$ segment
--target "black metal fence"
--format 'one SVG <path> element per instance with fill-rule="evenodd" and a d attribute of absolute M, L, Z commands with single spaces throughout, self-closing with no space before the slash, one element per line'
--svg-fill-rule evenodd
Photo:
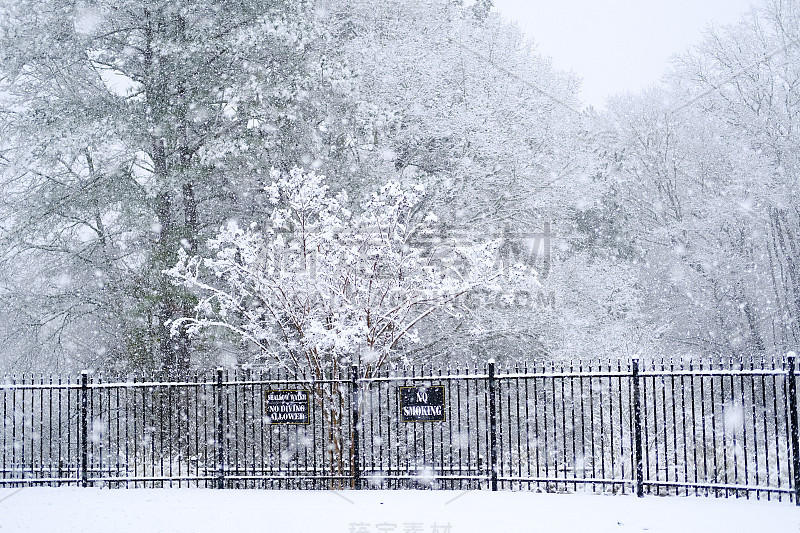
<path fill-rule="evenodd" d="M 216 373 L 182 382 L 132 380 L 109 382 L 83 374 L 79 380 L 25 376 L 7 378 L 0 388 L 2 416 L 0 486 L 69 485 L 114 487 L 319 488 L 424 488 L 561 491 L 700 495 L 798 501 L 798 444 L 795 357 L 694 362 L 648 362 L 539 363 L 532 366 L 496 369 L 496 364 L 448 369 L 412 368 L 360 378 L 356 367 L 350 374 L 313 379 L 299 373 L 241 371 Z M 434 421 L 403 421 L 401 392 L 405 386 L 420 391 L 442 387 L 441 419 Z M 264 397 L 269 391 L 306 390 L 310 398 L 302 424 L 278 423 L 271 419 Z"/>

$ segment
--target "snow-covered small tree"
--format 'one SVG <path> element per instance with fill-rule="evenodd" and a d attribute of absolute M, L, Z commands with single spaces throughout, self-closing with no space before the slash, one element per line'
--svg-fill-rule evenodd
<path fill-rule="evenodd" d="M 210 327 L 223 327 L 252 342 L 267 357 L 293 373 L 303 370 L 318 378 L 355 363 L 365 376 L 373 375 L 376 370 L 401 359 L 403 345 L 415 341 L 415 325 L 436 311 L 458 312 L 453 301 L 477 285 L 499 282 L 499 273 L 493 269 L 495 243 L 487 242 L 475 247 L 449 247 L 444 254 L 431 249 L 429 236 L 437 217 L 417 212 L 422 187 L 404 188 L 392 181 L 371 197 L 357 214 L 348 210 L 346 194 L 331 195 L 323 176 L 296 168 L 287 173 L 272 170 L 273 182 L 268 191 L 275 208 L 263 223 L 253 222 L 247 230 L 230 221 L 208 245 L 214 257 L 192 256 L 181 250 L 179 263 L 167 272 L 176 282 L 195 292 L 199 302 L 193 315 L 172 322 L 173 332 L 185 327 L 191 334 Z M 414 245 L 423 241 L 429 246 Z"/>
<path fill-rule="evenodd" d="M 273 183 L 268 189 L 274 209 L 263 223 L 254 222 L 246 229 L 230 221 L 209 244 L 212 257 L 190 256 L 181 249 L 179 262 L 166 273 L 176 282 L 195 292 L 198 300 L 194 315 L 175 320 L 171 326 L 176 333 L 185 327 L 191 335 L 207 328 L 222 327 L 255 344 L 261 352 L 295 375 L 301 374 L 319 380 L 357 363 L 363 376 L 370 376 L 383 367 L 402 358 L 400 347 L 415 340 L 415 326 L 436 311 L 456 312 L 455 299 L 478 285 L 499 283 L 501 275 L 492 268 L 496 254 L 491 241 L 475 247 L 450 248 L 444 253 L 413 244 L 427 235 L 436 217 L 417 212 L 422 188 L 405 188 L 391 181 L 367 201 L 358 214 L 348 211 L 346 194 L 331 195 L 323 176 L 295 168 L 287 174 L 272 170 Z M 330 397 L 338 392 L 319 385 L 313 392 L 325 415 L 332 445 L 331 465 L 341 456 L 341 403 Z"/>

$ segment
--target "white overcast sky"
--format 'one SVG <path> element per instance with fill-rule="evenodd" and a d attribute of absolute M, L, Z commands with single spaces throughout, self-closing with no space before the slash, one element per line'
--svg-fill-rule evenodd
<path fill-rule="evenodd" d="M 582 98 L 586 104 L 602 107 L 606 96 L 627 91 L 635 92 L 658 82 L 667 67 L 672 56 L 683 51 L 700 40 L 704 29 L 710 24 L 719 26 L 735 22 L 755 4 L 754 0 L 494 0 L 495 9 L 508 19 L 516 21 L 529 37 L 533 38 L 539 52 L 551 57 L 556 68 L 576 72 L 583 80 Z"/>

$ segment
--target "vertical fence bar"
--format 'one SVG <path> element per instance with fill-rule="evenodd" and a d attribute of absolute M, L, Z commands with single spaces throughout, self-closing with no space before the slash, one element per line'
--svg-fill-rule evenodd
<path fill-rule="evenodd" d="M 795 364 L 796 356 L 794 352 L 787 353 L 788 374 L 789 410 L 789 419 L 791 430 L 790 434 L 792 454 L 792 462 L 794 489 L 795 505 L 800 506 L 800 442 L 798 438 L 797 396 L 796 387 Z"/>
<path fill-rule="evenodd" d="M 223 403 L 223 368 L 217 368 L 217 377 L 215 386 L 216 408 L 217 406 L 216 419 L 216 437 L 217 473 L 217 489 L 224 489 L 224 436 Z"/>
<path fill-rule="evenodd" d="M 643 497 L 643 461 L 641 428 L 642 430 L 641 417 L 640 389 L 639 380 L 639 361 L 638 357 L 634 357 L 631 362 L 632 366 L 633 411 L 634 423 L 634 449 L 636 493 L 637 497 Z"/>
<path fill-rule="evenodd" d="M 26 452 L 25 443 L 26 439 L 25 435 L 26 431 L 25 416 L 27 404 L 26 403 L 26 382 L 25 373 L 22 373 L 21 378 L 21 384 L 23 388 L 21 390 L 21 405 L 19 414 L 20 418 L 20 440 L 14 444 L 20 446 L 20 458 L 18 466 L 18 471 L 20 476 L 23 481 L 19 486 L 25 486 L 24 480 L 26 473 Z"/>
<path fill-rule="evenodd" d="M 497 449 L 497 441 L 496 434 L 497 424 L 495 398 L 496 392 L 495 367 L 495 362 L 493 358 L 488 361 L 488 381 L 490 432 L 490 462 L 489 466 L 490 470 L 491 488 L 492 491 L 497 491 L 498 484 Z"/>
<path fill-rule="evenodd" d="M 6 459 L 7 451 L 7 424 L 8 420 L 7 415 L 7 397 L 8 393 L 6 389 L 2 389 L 3 406 L 2 423 L 2 469 L 0 475 L 0 479 L 4 480 L 8 477 L 10 477 L 7 468 L 7 457 Z M 4 378 L 4 384 L 8 378 Z M 59 447 L 61 441 L 59 439 Z"/>
<path fill-rule="evenodd" d="M 361 487 L 360 451 L 359 404 L 359 387 L 358 382 L 359 370 L 357 365 L 353 365 L 351 369 L 351 413 L 352 435 L 351 451 L 352 459 L 352 466 L 353 488 L 358 491 Z"/>
<path fill-rule="evenodd" d="M 80 407 L 81 416 L 80 423 L 80 443 L 81 477 L 81 483 L 82 487 L 88 487 L 88 424 L 87 420 L 88 412 L 88 372 L 84 370 L 81 374 L 81 384 Z"/>

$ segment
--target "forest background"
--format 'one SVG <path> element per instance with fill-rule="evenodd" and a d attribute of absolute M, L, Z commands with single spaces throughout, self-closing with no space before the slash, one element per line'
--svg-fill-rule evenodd
<path fill-rule="evenodd" d="M 213 366 L 267 366 L 305 360 L 324 370 L 356 360 L 380 366 L 408 363 L 464 365 L 494 357 L 501 365 L 584 358 L 757 357 L 796 348 L 800 307 L 800 209 L 797 186 L 800 169 L 800 3 L 782 0 L 764 0 L 737 24 L 710 31 L 691 51 L 677 57 L 659 87 L 611 98 L 603 112 L 584 107 L 577 96 L 581 81 L 575 74 L 556 71 L 519 29 L 494 12 L 490 0 L 465 5 L 457 0 L 279 0 L 268 2 L 233 0 L 8 0 L 0 12 L 0 372 L 52 372 L 165 373 L 176 377 Z"/>

